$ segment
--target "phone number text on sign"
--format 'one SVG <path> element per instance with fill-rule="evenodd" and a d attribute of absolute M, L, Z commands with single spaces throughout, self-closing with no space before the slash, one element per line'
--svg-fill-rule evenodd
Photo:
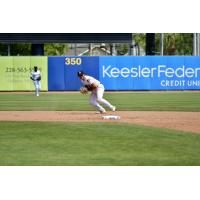
<path fill-rule="evenodd" d="M 34 69 L 30 68 L 23 67 L 19 68 L 14 68 L 9 67 L 5 68 L 5 73 L 25 73 L 30 72 Z M 42 70 L 40 69 L 39 69 L 40 71 Z"/>

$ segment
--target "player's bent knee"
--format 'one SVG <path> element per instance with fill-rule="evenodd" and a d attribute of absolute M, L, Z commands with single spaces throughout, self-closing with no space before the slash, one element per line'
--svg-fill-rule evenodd
<path fill-rule="evenodd" d="M 95 106 L 97 104 L 95 102 L 91 101 L 89 102 L 91 106 L 92 105 Z"/>
<path fill-rule="evenodd" d="M 97 101 L 101 103 L 103 100 L 102 98 L 97 98 Z"/>

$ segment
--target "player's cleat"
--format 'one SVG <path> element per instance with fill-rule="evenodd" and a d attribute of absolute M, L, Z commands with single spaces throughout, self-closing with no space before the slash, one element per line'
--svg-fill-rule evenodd
<path fill-rule="evenodd" d="M 106 111 L 104 110 L 100 110 L 99 113 L 102 114 L 106 113 Z"/>
<path fill-rule="evenodd" d="M 116 111 L 116 106 L 114 106 L 110 109 L 114 112 Z"/>

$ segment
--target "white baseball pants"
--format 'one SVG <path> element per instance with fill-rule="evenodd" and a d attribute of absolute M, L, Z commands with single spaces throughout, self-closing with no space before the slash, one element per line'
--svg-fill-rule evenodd
<path fill-rule="evenodd" d="M 104 91 L 104 87 L 101 83 L 97 88 L 97 89 L 92 92 L 90 99 L 90 104 L 97 108 L 99 111 L 104 112 L 105 112 L 105 109 L 98 103 L 101 103 L 105 105 L 107 107 L 111 109 L 114 107 L 108 102 L 108 101 L 103 98 Z"/>
<path fill-rule="evenodd" d="M 39 94 L 40 89 L 41 91 L 41 85 L 40 81 L 34 81 L 35 89 L 36 94 L 38 97 Z"/>

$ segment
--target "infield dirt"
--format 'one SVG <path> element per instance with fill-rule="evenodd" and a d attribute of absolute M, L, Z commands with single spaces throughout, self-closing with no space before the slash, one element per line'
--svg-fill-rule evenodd
<path fill-rule="evenodd" d="M 98 114 L 94 111 L 0 111 L 0 121 L 51 121 L 74 122 L 109 122 L 120 123 L 118 122 L 136 124 L 149 126 L 162 128 L 166 128 L 196 133 L 200 133 L 200 112 L 169 112 L 161 111 L 163 112 L 147 111 L 118 111 L 114 113 L 109 112 L 106 114 Z M 119 120 L 108 120 L 102 119 L 102 115 L 117 115 L 122 118 Z"/>

